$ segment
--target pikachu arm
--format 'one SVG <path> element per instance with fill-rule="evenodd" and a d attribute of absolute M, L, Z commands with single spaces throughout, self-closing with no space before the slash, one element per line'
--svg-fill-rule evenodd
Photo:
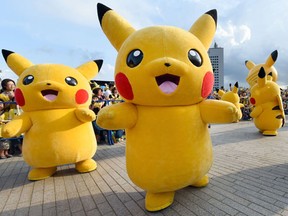
<path fill-rule="evenodd" d="M 237 103 L 239 104 L 239 108 L 243 108 L 244 106 L 245 105 L 241 103 Z"/>
<path fill-rule="evenodd" d="M 86 122 L 90 122 L 94 120 L 95 120 L 96 116 L 94 112 L 91 110 L 87 108 L 79 108 L 75 109 L 75 114 L 78 120 L 84 122 L 84 123 Z"/>
<path fill-rule="evenodd" d="M 17 116 L 7 124 L 3 125 L 2 130 L 2 137 L 7 138 L 9 138 L 19 136 L 23 133 L 27 132 L 32 126 L 32 122 L 28 114 L 27 113 L 23 113 L 19 116 Z"/>
<path fill-rule="evenodd" d="M 277 95 L 277 99 L 281 112 L 282 112 L 283 120 L 284 121 L 283 124 L 284 125 L 286 121 L 285 113 L 284 110 L 283 103 L 282 99 L 280 95 Z"/>
<path fill-rule="evenodd" d="M 208 99 L 200 103 L 200 111 L 202 120 L 206 123 L 230 123 L 234 122 L 238 120 L 238 110 L 235 105 L 229 102 L 220 100 L 214 100 Z"/>
<path fill-rule="evenodd" d="M 99 126 L 103 128 L 112 130 L 119 129 L 124 129 L 131 128 L 136 124 L 137 120 L 137 114 L 138 116 L 137 108 L 136 106 L 130 103 L 122 102 L 124 103 L 119 103 L 104 107 L 98 113 L 96 122 Z"/>
<path fill-rule="evenodd" d="M 255 106 L 251 112 L 250 115 L 252 118 L 257 118 L 262 112 L 263 111 L 262 106 Z"/>

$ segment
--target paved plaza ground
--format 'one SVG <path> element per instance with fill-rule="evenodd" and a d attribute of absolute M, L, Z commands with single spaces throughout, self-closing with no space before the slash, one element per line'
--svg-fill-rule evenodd
<path fill-rule="evenodd" d="M 29 215 L 33 216 L 44 215 L 73 215 L 77 216 L 88 215 L 103 215 L 107 216 L 118 215 L 124 216 L 133 215 L 167 215 L 171 216 L 184 215 L 234 215 L 238 216 L 245 215 L 253 216 L 262 215 L 288 215 L 288 126 L 279 130 L 279 135 L 275 137 L 265 137 L 258 133 L 252 122 L 246 121 L 235 124 L 214 125 L 210 128 L 214 149 L 214 162 L 209 174 L 211 183 L 206 187 L 201 189 L 188 187 L 176 192 L 174 203 L 168 209 L 155 213 L 149 213 L 144 208 L 144 201 L 145 193 L 130 181 L 125 168 L 125 142 L 119 143 L 112 146 L 106 145 L 99 145 L 95 158 L 99 164 L 97 170 L 90 173 L 80 174 L 74 170 L 74 165 L 67 165 L 59 167 L 57 173 L 52 177 L 44 180 L 32 182 L 26 179 L 29 169 L 21 157 L 15 157 L 8 159 L 0 160 L 0 215 Z"/>

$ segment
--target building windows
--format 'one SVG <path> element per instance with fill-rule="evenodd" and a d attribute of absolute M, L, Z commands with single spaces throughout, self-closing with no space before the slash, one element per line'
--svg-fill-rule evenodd
<path fill-rule="evenodd" d="M 218 47 L 217 43 L 214 43 L 214 47 L 210 48 L 208 52 L 209 57 L 213 68 L 214 78 L 214 89 L 218 88 L 218 89 L 222 86 L 224 86 L 224 49 L 220 47 Z"/>

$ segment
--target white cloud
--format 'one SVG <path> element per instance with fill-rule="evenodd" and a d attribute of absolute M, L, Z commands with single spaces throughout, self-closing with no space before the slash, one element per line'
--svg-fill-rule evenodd
<path fill-rule="evenodd" d="M 251 32 L 250 28 L 246 25 L 243 24 L 238 26 L 233 24 L 233 23 L 230 19 L 228 22 L 223 25 L 218 26 L 218 29 L 216 34 L 216 38 L 220 38 L 221 41 L 227 41 L 230 43 L 226 45 L 238 46 L 250 40 L 251 38 Z"/>

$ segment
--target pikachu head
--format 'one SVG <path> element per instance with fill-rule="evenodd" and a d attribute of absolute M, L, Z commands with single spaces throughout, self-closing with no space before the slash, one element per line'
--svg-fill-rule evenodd
<path fill-rule="evenodd" d="M 72 108 L 83 107 L 88 107 L 91 100 L 92 95 L 89 83 L 90 79 L 96 76 L 102 65 L 102 60 L 99 60 L 88 62 L 76 68 L 72 68 L 61 64 L 41 64 L 35 65 L 27 59 L 16 53 L 6 50 L 2 50 L 3 56 L 7 64 L 19 77 L 17 83 L 15 93 L 15 98 L 18 105 L 20 105 L 23 111 L 32 111 L 54 109 Z"/>
<path fill-rule="evenodd" d="M 273 65 L 274 65 L 277 59 L 278 55 L 278 51 L 276 50 L 270 54 L 265 63 L 258 64 L 256 65 L 253 61 L 249 60 L 245 61 L 245 64 L 249 72 L 246 78 L 247 83 L 250 85 L 250 88 L 257 83 L 258 75 L 259 72 L 262 67 L 267 75 L 269 74 L 272 76 L 272 80 L 275 82 L 276 82 L 278 78 L 278 74 L 277 71 Z"/>
<path fill-rule="evenodd" d="M 256 106 L 269 102 L 277 101 L 277 97 L 279 98 L 281 97 L 281 93 L 280 88 L 277 83 L 272 80 L 271 72 L 270 74 L 266 74 L 264 68 L 265 67 L 261 67 L 258 74 L 257 82 L 250 90 L 251 93 L 250 102 L 253 106 Z"/>
<path fill-rule="evenodd" d="M 157 106 L 192 105 L 200 102 L 206 98 L 212 90 L 214 82 L 213 72 L 209 57 L 207 52 L 213 39 L 216 30 L 217 16 L 216 10 L 209 11 L 200 17 L 192 26 L 189 31 L 170 26 L 154 26 L 136 30 L 124 19 L 111 9 L 102 4 L 98 3 L 97 7 L 98 11 L 98 16 L 102 29 L 111 43 L 118 52 L 115 67 L 115 72 L 114 76 L 116 85 L 119 92 L 125 101 L 140 105 Z"/>
<path fill-rule="evenodd" d="M 227 101 L 232 103 L 235 104 L 239 103 L 240 99 L 238 94 L 238 90 L 239 86 L 238 87 L 238 82 L 236 82 L 233 87 L 231 91 L 226 92 L 222 90 L 219 90 L 218 93 L 221 98 L 221 100 Z"/>

